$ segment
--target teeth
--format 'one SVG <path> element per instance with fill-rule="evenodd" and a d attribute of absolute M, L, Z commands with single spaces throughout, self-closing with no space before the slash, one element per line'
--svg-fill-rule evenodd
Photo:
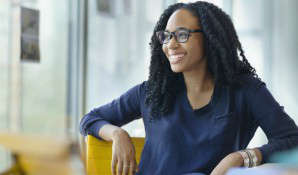
<path fill-rule="evenodd" d="M 184 56 L 184 54 L 179 54 L 175 55 L 170 55 L 170 59 L 176 59 Z"/>

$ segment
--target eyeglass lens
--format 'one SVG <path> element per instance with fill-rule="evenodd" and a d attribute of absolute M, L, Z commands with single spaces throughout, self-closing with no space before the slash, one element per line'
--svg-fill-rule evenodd
<path fill-rule="evenodd" d="M 174 34 L 175 36 L 175 37 L 177 41 L 177 42 L 182 43 L 187 41 L 189 36 L 189 32 L 185 30 L 178 30 L 176 31 L 177 32 L 171 33 L 167 31 L 163 31 L 158 34 L 159 40 L 164 44 L 168 43 L 171 39 Z"/>

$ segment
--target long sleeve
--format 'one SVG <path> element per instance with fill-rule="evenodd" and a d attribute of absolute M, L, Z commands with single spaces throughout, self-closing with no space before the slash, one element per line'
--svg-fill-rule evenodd
<path fill-rule="evenodd" d="M 80 130 L 81 134 L 85 136 L 88 134 L 90 134 L 100 139 L 101 139 L 98 134 L 101 127 L 106 124 L 110 124 L 115 125 L 121 127 L 121 126 L 141 117 L 141 95 L 144 88 L 145 81 L 144 83 L 137 85 L 130 89 L 125 93 L 118 98 L 109 103 L 99 107 L 92 110 L 81 119 L 80 124 Z"/>
<path fill-rule="evenodd" d="M 262 154 L 263 158 L 262 163 L 266 163 L 269 161 L 269 157 L 274 153 L 279 152 L 285 150 L 291 149 L 298 146 L 298 131 L 297 126 L 293 120 L 288 115 L 284 110 L 274 98 L 266 87 L 265 83 L 259 80 L 253 91 L 250 91 L 248 98 L 248 105 L 249 103 L 251 113 L 257 123 L 262 129 L 266 135 L 268 139 L 268 144 L 263 145 L 259 148 Z"/>

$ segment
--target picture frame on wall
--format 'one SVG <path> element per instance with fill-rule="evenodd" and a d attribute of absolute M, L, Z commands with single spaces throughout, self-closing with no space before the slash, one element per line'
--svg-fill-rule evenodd
<path fill-rule="evenodd" d="M 97 10 L 99 14 L 111 17 L 114 17 L 115 15 L 115 5 L 113 5 L 114 3 L 113 1 L 115 0 L 98 0 L 96 1 L 97 3 Z"/>
<path fill-rule="evenodd" d="M 29 8 L 25 7 L 21 7 L 21 61 L 24 62 L 40 62 L 40 56 L 39 35 L 39 21 L 40 19 L 39 14 L 40 16 L 39 10 Z"/>

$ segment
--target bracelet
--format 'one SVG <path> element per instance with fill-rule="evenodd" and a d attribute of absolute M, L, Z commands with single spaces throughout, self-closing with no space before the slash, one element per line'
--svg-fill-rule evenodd
<path fill-rule="evenodd" d="M 251 167 L 253 167 L 253 158 L 251 154 L 248 150 L 242 150 L 248 155 L 249 161 L 249 167 L 248 165 L 249 169 Z"/>
<path fill-rule="evenodd" d="M 257 166 L 258 159 L 254 150 L 250 149 L 245 149 L 247 150 L 242 150 L 237 152 L 240 153 L 244 161 L 244 167 L 248 167 L 248 168 Z"/>
<path fill-rule="evenodd" d="M 251 149 L 246 150 L 248 151 L 252 158 L 253 165 L 251 166 L 253 167 L 257 166 L 258 158 L 256 155 L 255 151 Z"/>
<path fill-rule="evenodd" d="M 247 152 L 243 151 L 238 151 L 238 153 L 242 156 L 244 163 L 244 167 L 248 167 L 246 168 L 250 167 L 250 160 L 248 155 Z"/>

